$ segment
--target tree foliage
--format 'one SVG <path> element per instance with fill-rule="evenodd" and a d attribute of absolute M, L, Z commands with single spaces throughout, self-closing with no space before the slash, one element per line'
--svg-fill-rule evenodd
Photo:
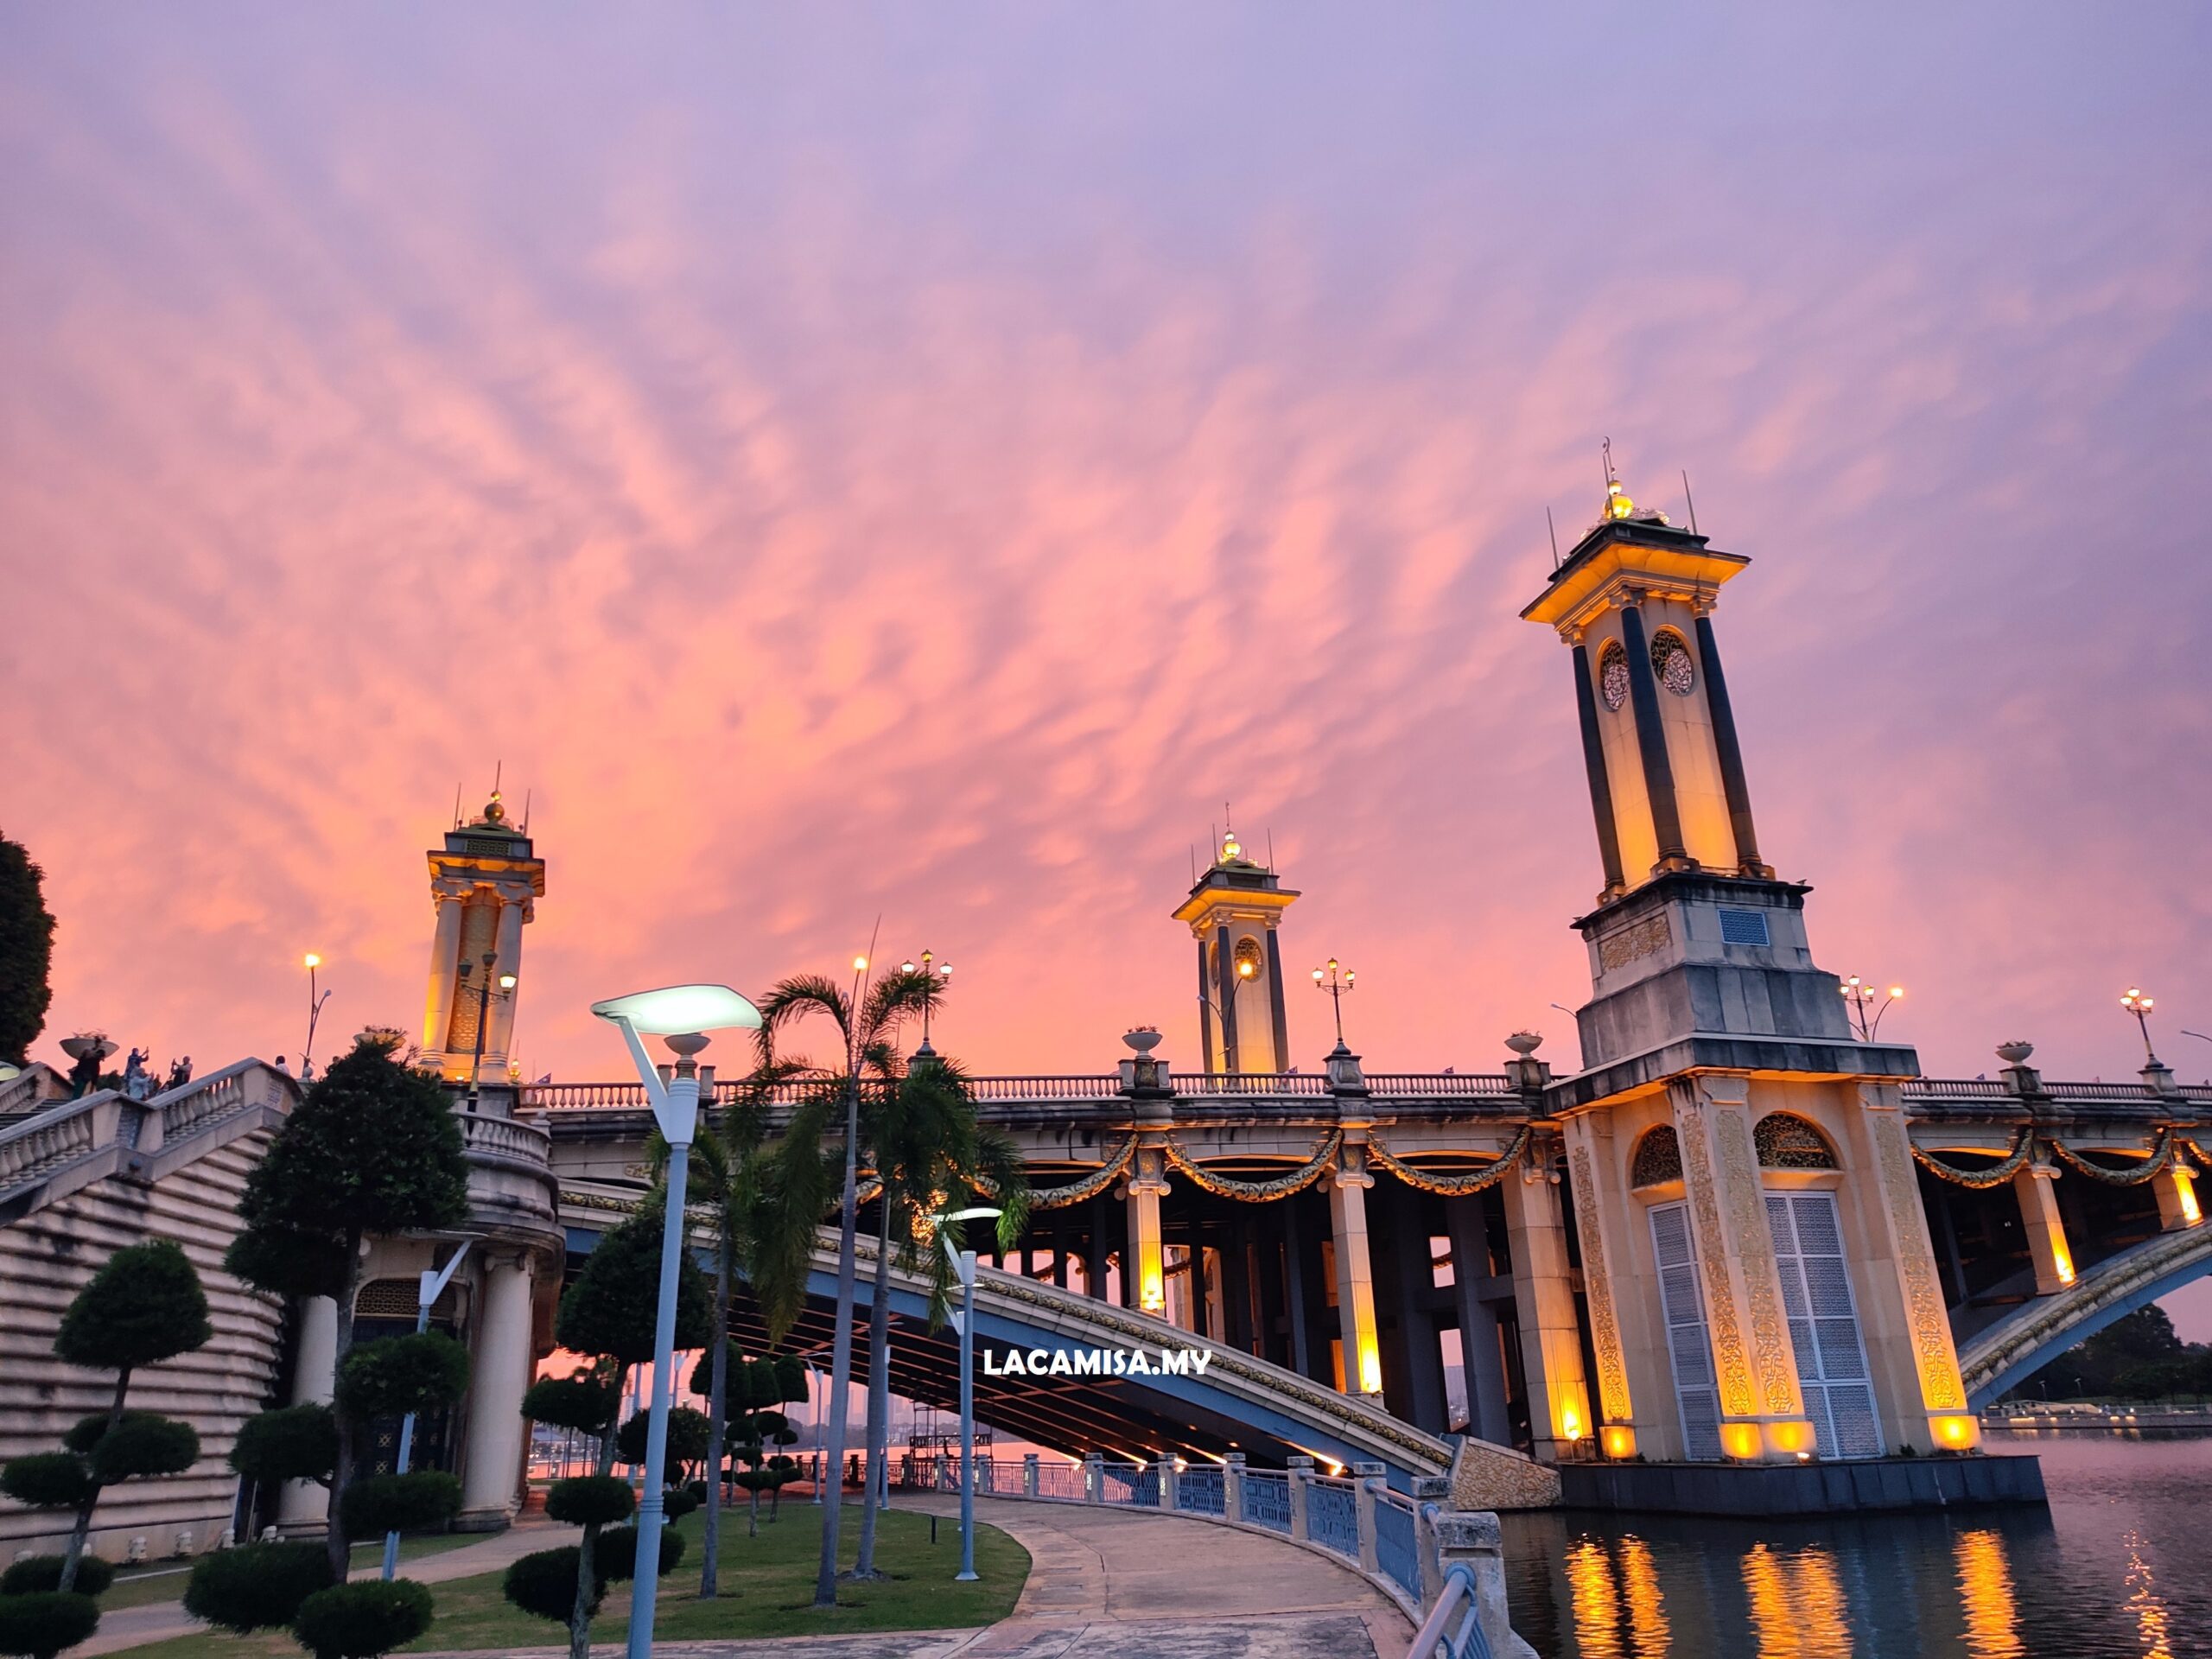
<path fill-rule="evenodd" d="M 430 1411 L 459 1400 L 467 1389 L 470 1358 L 465 1344 L 443 1332 L 428 1332 L 384 1338 L 354 1347 L 339 1370 L 335 1392 L 339 1409 L 358 1421 Z"/>
<path fill-rule="evenodd" d="M 585 1261 L 583 1269 L 562 1298 L 556 1322 L 556 1339 L 570 1351 L 607 1357 L 626 1367 L 650 1363 L 653 1360 L 662 1243 L 663 1211 L 655 1205 L 603 1235 Z M 713 1313 L 711 1288 L 687 1251 L 679 1261 L 675 1347 L 680 1351 L 704 1346 L 709 1338 Z"/>
<path fill-rule="evenodd" d="M 270 1484 L 295 1480 L 330 1481 L 337 1461 L 338 1433 L 335 1417 L 327 1404 L 310 1403 L 263 1412 L 244 1422 L 227 1459 L 234 1471 L 255 1483 Z"/>
<path fill-rule="evenodd" d="M 577 1598 L 581 1550 L 572 1544 L 535 1553 L 511 1563 L 502 1580 L 504 1599 L 523 1611 L 553 1622 L 569 1623 Z M 596 1613 L 607 1591 L 608 1580 L 603 1572 L 596 1573 L 588 1600 L 587 1618 Z"/>
<path fill-rule="evenodd" d="M 665 1463 L 671 1471 L 700 1463 L 707 1455 L 709 1424 L 706 1414 L 689 1407 L 674 1407 L 668 1410 L 666 1420 Z M 640 1411 L 623 1424 L 617 1435 L 617 1460 L 639 1466 L 645 1463 L 651 1412 Z"/>
<path fill-rule="evenodd" d="M 95 1490 L 86 1459 L 75 1453 L 64 1452 L 30 1454 L 10 1460 L 0 1471 L 0 1492 L 32 1509 L 74 1509 Z"/>
<path fill-rule="evenodd" d="M 524 1395 L 521 1414 L 533 1422 L 591 1433 L 603 1433 L 612 1426 L 620 1404 L 619 1391 L 610 1384 L 581 1371 L 569 1377 L 543 1379 L 533 1383 Z"/>
<path fill-rule="evenodd" d="M 550 1519 L 575 1525 L 607 1525 L 628 1519 L 636 1504 L 629 1482 L 613 1476 L 589 1475 L 566 1478 L 553 1483 L 547 1495 L 546 1511 Z"/>
<path fill-rule="evenodd" d="M 610 1581 L 623 1581 L 634 1579 L 639 1535 L 633 1524 L 611 1528 L 601 1533 L 598 1543 L 600 1564 Z M 685 1551 L 685 1540 L 671 1530 L 664 1529 L 659 1538 L 659 1576 L 665 1576 L 680 1562 Z"/>
<path fill-rule="evenodd" d="M 208 1304 L 195 1269 L 180 1246 L 170 1239 L 155 1239 L 115 1251 L 78 1294 L 62 1317 L 54 1341 L 54 1353 L 67 1363 L 97 1370 L 129 1372 L 199 1349 L 213 1338 Z"/>
<path fill-rule="evenodd" d="M 183 1599 L 185 1611 L 219 1628 L 240 1633 L 290 1625 L 307 1598 L 334 1582 L 327 1552 L 317 1543 L 250 1544 L 202 1557 L 190 1573 Z"/>
<path fill-rule="evenodd" d="M 98 1603 L 88 1594 L 54 1592 L 0 1596 L 0 1653 L 30 1656 L 32 1659 L 51 1659 L 63 1650 L 87 1640 L 96 1631 L 100 1618 Z"/>
<path fill-rule="evenodd" d="M 149 1414 L 133 1414 L 97 1441 L 88 1457 L 93 1479 L 105 1486 L 125 1479 L 182 1473 L 199 1460 L 200 1446 L 197 1431 L 188 1423 Z"/>
<path fill-rule="evenodd" d="M 406 1579 L 335 1586 L 313 1593 L 302 1605 L 291 1625 L 296 1638 L 317 1659 L 372 1659 L 410 1643 L 429 1630 L 433 1616 L 433 1599 L 428 1587 Z"/>
<path fill-rule="evenodd" d="M 45 906 L 42 888 L 43 873 L 22 844 L 0 836 L 0 1060 L 20 1066 L 28 1063 L 29 1047 L 41 1032 L 51 1000 L 50 978 L 52 943 L 56 920 Z"/>
<path fill-rule="evenodd" d="M 2066 1351 L 2013 1390 L 2014 1394 L 2046 1393 L 2054 1397 L 2099 1397 L 2142 1400 L 2179 1395 L 2212 1395 L 2212 1344 L 2183 1344 L 2164 1310 L 2154 1303 L 2130 1313 Z"/>
<path fill-rule="evenodd" d="M 56 1591 L 66 1558 L 57 1554 L 28 1555 L 10 1564 L 0 1576 L 0 1594 L 15 1595 Z M 88 1554 L 80 1560 L 74 1586 L 77 1593 L 98 1597 L 111 1585 L 116 1571 L 114 1564 L 100 1557 Z"/>
<path fill-rule="evenodd" d="M 458 1511 L 462 1496 L 460 1477 L 447 1472 L 425 1471 L 368 1476 L 351 1482 L 341 1497 L 342 1517 L 348 1537 L 371 1537 L 395 1532 L 423 1531 L 443 1525 Z"/>

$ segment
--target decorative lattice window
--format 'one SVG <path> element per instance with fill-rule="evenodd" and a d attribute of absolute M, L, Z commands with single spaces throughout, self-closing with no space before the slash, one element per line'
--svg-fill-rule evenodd
<path fill-rule="evenodd" d="M 1598 671 L 1599 689 L 1606 706 L 1616 712 L 1627 702 L 1630 690 L 1628 658 L 1624 648 L 1618 640 L 1609 640 L 1600 652 Z"/>
<path fill-rule="evenodd" d="M 1682 636 L 1671 629 L 1662 629 L 1654 636 L 1649 651 L 1654 675 L 1664 690 L 1679 696 L 1688 696 L 1695 686 L 1694 662 Z"/>
<path fill-rule="evenodd" d="M 1252 936 L 1238 938 L 1235 946 L 1234 957 L 1236 976 L 1240 981 L 1255 981 L 1262 976 L 1264 967 L 1262 949 L 1259 941 Z"/>
<path fill-rule="evenodd" d="M 1681 1181 L 1683 1175 L 1680 1143 L 1675 1128 L 1662 1125 L 1648 1131 L 1637 1143 L 1631 1163 L 1631 1187 L 1641 1188 Z"/>
<path fill-rule="evenodd" d="M 1760 1119 L 1754 1128 L 1754 1140 L 1760 1166 L 1768 1168 L 1834 1170 L 1839 1167 L 1834 1154 L 1818 1129 L 1808 1121 L 1794 1114 L 1777 1112 Z"/>
<path fill-rule="evenodd" d="M 419 1306 L 419 1281 L 411 1277 L 379 1279 L 362 1287 L 354 1302 L 357 1319 L 415 1319 Z M 432 1308 L 433 1319 L 450 1319 L 454 1317 L 458 1301 L 457 1286 L 449 1281 Z"/>
<path fill-rule="evenodd" d="M 1761 910 L 1720 906 L 1718 912 L 1723 943 L 1768 947 L 1771 941 L 1766 912 Z"/>

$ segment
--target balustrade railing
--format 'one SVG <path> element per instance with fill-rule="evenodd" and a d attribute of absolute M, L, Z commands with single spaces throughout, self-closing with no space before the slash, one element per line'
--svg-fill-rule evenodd
<path fill-rule="evenodd" d="M 1089 1497 L 1083 1465 L 1044 1462 L 1040 1459 L 1038 1470 L 1037 1496 L 1040 1498 L 1078 1502 L 1085 1501 Z"/>
<path fill-rule="evenodd" d="M 99 1122 L 104 1106 L 112 1115 L 118 1097 L 111 1090 L 67 1102 L 0 1131 L 0 1189 L 93 1153 L 99 1144 Z"/>
<path fill-rule="evenodd" d="M 1309 1481 L 1307 1497 L 1307 1531 L 1312 1541 L 1357 1560 L 1360 1551 L 1357 1494 L 1353 1480 L 1316 1477 Z"/>
<path fill-rule="evenodd" d="M 1521 1092 L 1505 1075 L 1442 1073 L 1413 1074 L 1376 1073 L 1366 1076 L 1365 1083 L 1370 1096 L 1514 1096 Z"/>
<path fill-rule="evenodd" d="M 1183 1512 L 1218 1516 L 1224 1515 L 1224 1477 L 1221 1469 L 1191 1467 L 1180 1471 L 1176 1482 L 1177 1510 Z"/>
<path fill-rule="evenodd" d="M 1293 1529 L 1288 1475 L 1248 1469 L 1241 1482 L 1243 1491 L 1241 1521 L 1287 1535 Z"/>
<path fill-rule="evenodd" d="M 533 1124 L 478 1114 L 461 1116 L 465 1149 L 470 1154 L 510 1158 L 540 1168 L 550 1166 L 551 1136 L 548 1131 Z"/>
<path fill-rule="evenodd" d="M 1417 1605 L 1424 1601 L 1414 1510 L 1412 1500 L 1387 1491 L 1376 1494 L 1373 1510 L 1376 1537 L 1375 1554 L 1378 1567 Z"/>

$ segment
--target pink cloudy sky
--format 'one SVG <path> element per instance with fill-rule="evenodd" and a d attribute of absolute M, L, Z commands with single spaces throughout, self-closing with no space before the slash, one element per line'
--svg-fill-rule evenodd
<path fill-rule="evenodd" d="M 1351 1035 L 1378 1068 L 1492 1067 L 1504 1033 L 1533 1023 L 1566 1066 L 1586 969 L 1567 924 L 1599 885 L 1563 650 L 1516 615 L 1546 572 L 1545 507 L 1571 537 L 1593 516 L 1605 434 L 1635 495 L 1677 511 L 1687 467 L 1705 531 L 1756 561 L 1719 615 L 1768 856 L 1809 880 L 1819 959 L 1911 988 L 1891 1025 L 1938 1074 L 1993 1070 L 1993 1043 L 2029 1037 L 2054 1075 L 2127 1077 L 2140 1054 L 2116 995 L 2138 979 L 2159 996 L 2159 1041 L 2192 1082 L 2212 1070 L 2210 1033 L 2212 581 L 2202 490 L 2212 438 L 2212 135 L 2200 85 L 2212 27 L 2186 7 L 1859 9 L 1822 22 L 1757 6 L 1695 20 L 1291 8 L 607 10 L 14 7 L 0 20 L 1 825 L 43 861 L 60 927 L 48 1039 L 85 1025 L 201 1065 L 299 1050 L 303 949 L 326 955 L 334 1024 L 418 1023 L 429 914 L 423 852 L 501 760 L 550 866 L 525 958 L 520 1045 L 531 1075 L 619 1076 L 623 1058 L 584 1005 L 636 985 L 704 976 L 748 988 L 849 957 L 881 912 L 886 957 L 932 945 L 960 968 L 945 1039 L 979 1070 L 1104 1070 L 1128 1023 L 1159 1022 L 1178 1063 L 1196 1054 L 1189 942 L 1168 915 L 1224 799 L 1305 894 L 1287 926 L 1293 969 L 1333 952 L 1361 970 Z M 1293 1043 L 1319 1058 L 1326 1004 L 1294 998 Z"/>

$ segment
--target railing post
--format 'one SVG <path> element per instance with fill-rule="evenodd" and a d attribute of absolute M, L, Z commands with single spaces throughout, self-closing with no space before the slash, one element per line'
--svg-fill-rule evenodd
<path fill-rule="evenodd" d="M 1424 1612 L 1433 1608 L 1441 1591 L 1442 1573 L 1435 1520 L 1441 1506 L 1448 1501 L 1449 1478 L 1441 1476 L 1415 1476 L 1412 1481 L 1415 1527 L 1415 1552 L 1420 1586 L 1420 1600 Z"/>
<path fill-rule="evenodd" d="M 1104 1474 L 1103 1453 L 1093 1452 L 1086 1455 L 1084 1463 L 1084 1502 L 1092 1504 L 1102 1504 L 1104 1501 Z"/>
<path fill-rule="evenodd" d="M 1379 1573 L 1377 1517 L 1377 1492 L 1386 1484 L 1384 1464 L 1374 1461 L 1355 1461 L 1351 1465 L 1354 1484 L 1358 1563 L 1362 1572 L 1371 1574 Z"/>
<path fill-rule="evenodd" d="M 1310 1483 L 1313 1477 L 1314 1460 L 1311 1456 L 1293 1456 L 1287 1459 L 1287 1491 L 1290 1516 L 1290 1535 L 1294 1541 L 1307 1541 L 1310 1537 L 1308 1516 Z"/>
<path fill-rule="evenodd" d="M 1039 1453 L 1029 1452 L 1023 1456 L 1022 1495 L 1028 1499 L 1036 1499 L 1039 1493 Z"/>
<path fill-rule="evenodd" d="M 1179 1508 L 1179 1467 L 1178 1459 L 1173 1457 L 1160 1459 L 1158 1465 L 1159 1504 L 1162 1512 L 1173 1513 Z"/>
<path fill-rule="evenodd" d="M 1223 1471 L 1224 1503 L 1224 1519 L 1234 1522 L 1241 1522 L 1245 1519 L 1243 1500 L 1246 1455 L 1239 1451 L 1228 1453 Z"/>
<path fill-rule="evenodd" d="M 1435 1522 L 1441 1568 L 1447 1572 L 1456 1563 L 1465 1563 L 1472 1571 L 1478 1622 L 1493 1656 L 1505 1656 L 1516 1650 L 1508 1608 L 1503 1563 L 1502 1531 L 1497 1516 L 1493 1511 L 1438 1511 Z"/>

